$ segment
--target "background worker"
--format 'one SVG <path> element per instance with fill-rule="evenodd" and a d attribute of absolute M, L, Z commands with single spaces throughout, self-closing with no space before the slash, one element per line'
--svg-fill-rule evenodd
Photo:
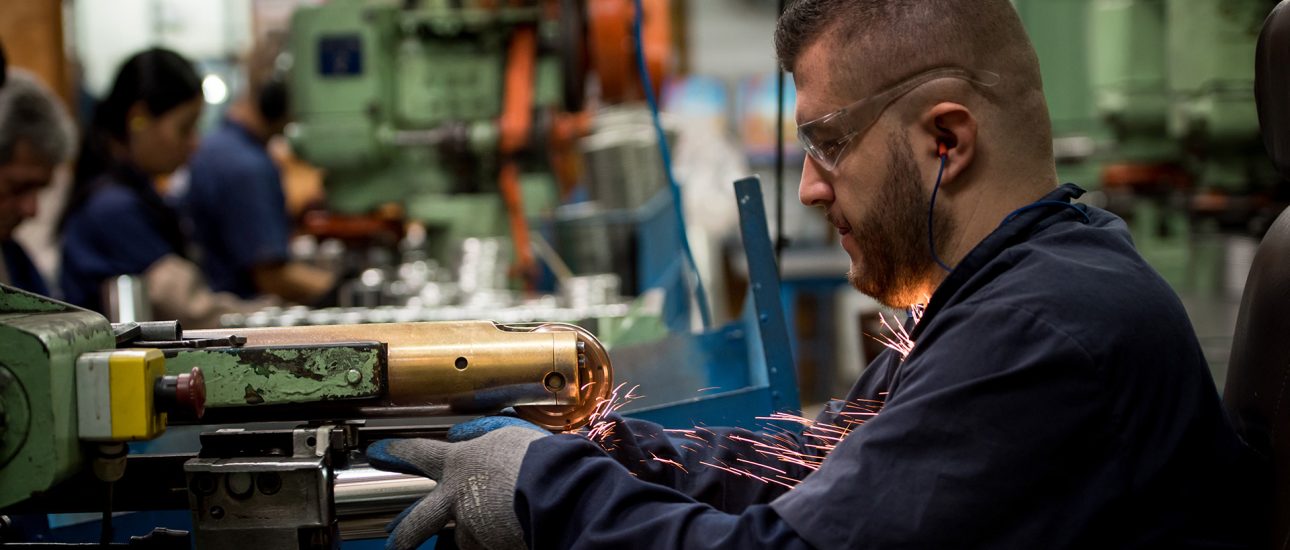
<path fill-rule="evenodd" d="M 376 442 L 367 453 L 377 466 L 436 478 L 437 489 L 399 518 L 389 540 L 394 548 L 412 548 L 453 519 L 459 545 L 491 548 L 1246 548 L 1257 531 L 1249 456 L 1225 418 L 1195 335 L 1177 296 L 1135 251 L 1124 221 L 1101 209 L 1071 203 L 1083 190 L 1058 183 L 1037 56 L 1008 0 L 799 0 L 780 18 L 775 41 L 782 66 L 794 74 L 800 135 L 808 151 L 799 191 L 803 204 L 820 208 L 833 224 L 851 261 L 849 278 L 856 288 L 892 307 L 918 308 L 905 345 L 885 352 L 866 369 L 845 401 L 834 402 L 803 436 L 710 429 L 668 433 L 648 422 L 619 420 L 602 442 L 577 435 L 548 435 L 523 426 L 458 430 L 458 442 L 412 440 Z"/>
<path fill-rule="evenodd" d="M 248 89 L 228 109 L 218 128 L 206 136 L 189 163 L 189 188 L 182 202 L 184 212 L 191 222 L 194 241 L 203 251 L 201 266 L 213 290 L 232 293 L 246 299 L 267 293 L 295 303 L 311 304 L 326 296 L 335 286 L 337 280 L 331 272 L 300 262 L 290 261 L 288 248 L 291 228 L 279 171 L 267 149 L 270 139 L 281 134 L 289 118 L 285 83 L 273 66 L 275 49 L 266 46 L 257 49 L 248 63 Z"/>
<path fill-rule="evenodd" d="M 22 246 L 13 238 L 15 230 L 23 221 L 37 216 L 39 192 L 48 187 L 58 166 L 70 159 L 75 147 L 75 127 L 58 97 L 31 74 L 19 69 L 8 69 L 4 85 L 0 89 L 0 282 L 43 295 L 50 295 L 50 289 Z"/>
<path fill-rule="evenodd" d="M 172 51 L 154 48 L 132 56 L 121 67 L 106 98 L 98 103 L 79 152 L 71 196 L 61 221 L 63 248 L 60 279 L 67 302 L 100 311 L 104 308 L 101 287 L 104 281 L 119 275 L 141 275 L 156 319 L 176 319 L 189 328 L 216 326 L 220 314 L 257 309 L 264 304 L 242 301 L 229 294 L 213 293 L 207 286 L 198 267 L 188 259 L 188 243 L 176 211 L 163 199 L 154 182 L 182 166 L 196 146 L 196 124 L 203 107 L 201 84 L 190 62 Z"/>

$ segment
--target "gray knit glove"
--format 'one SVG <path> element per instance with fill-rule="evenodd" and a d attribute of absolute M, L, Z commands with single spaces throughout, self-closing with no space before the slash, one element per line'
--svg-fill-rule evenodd
<path fill-rule="evenodd" d="M 508 550 L 525 548 L 522 529 L 513 509 L 515 487 L 523 458 L 530 442 L 550 434 L 538 428 L 505 427 L 468 441 L 454 443 L 425 439 L 396 439 L 379 441 L 369 446 L 366 453 L 372 465 L 381 469 L 428 477 L 439 483 L 431 493 L 407 509 L 386 528 L 391 533 L 386 548 L 401 550 L 414 549 L 444 528 L 449 520 L 456 520 L 455 541 L 462 550 Z"/>

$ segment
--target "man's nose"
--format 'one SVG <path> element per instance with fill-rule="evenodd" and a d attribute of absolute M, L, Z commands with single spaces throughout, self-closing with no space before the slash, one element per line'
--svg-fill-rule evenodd
<path fill-rule="evenodd" d="M 808 155 L 804 160 L 801 178 L 799 185 L 799 201 L 806 206 L 817 206 L 826 205 L 833 202 L 834 197 L 831 185 L 824 176 L 825 175 L 816 162 Z"/>

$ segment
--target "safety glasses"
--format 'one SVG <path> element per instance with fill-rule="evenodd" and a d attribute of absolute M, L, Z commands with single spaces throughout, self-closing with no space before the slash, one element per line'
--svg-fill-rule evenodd
<path fill-rule="evenodd" d="M 929 70 L 907 79 L 877 94 L 857 101 L 839 110 L 802 124 L 798 128 L 798 138 L 807 153 L 826 170 L 833 172 L 848 144 L 870 128 L 890 104 L 907 93 L 929 81 L 946 78 L 960 79 L 982 86 L 988 87 L 996 85 L 1000 78 L 998 74 L 987 71 L 948 67 Z"/>

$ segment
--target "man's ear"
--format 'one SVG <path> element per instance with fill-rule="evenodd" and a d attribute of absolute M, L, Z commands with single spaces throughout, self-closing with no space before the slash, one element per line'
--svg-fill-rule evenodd
<path fill-rule="evenodd" d="M 940 156 L 945 155 L 945 166 L 941 182 L 943 186 L 951 186 L 961 174 L 967 170 L 975 159 L 978 126 L 974 116 L 968 108 L 962 104 L 942 101 L 924 113 L 919 122 L 920 134 L 914 147 L 918 158 L 929 158 L 936 162 L 940 162 Z"/>

